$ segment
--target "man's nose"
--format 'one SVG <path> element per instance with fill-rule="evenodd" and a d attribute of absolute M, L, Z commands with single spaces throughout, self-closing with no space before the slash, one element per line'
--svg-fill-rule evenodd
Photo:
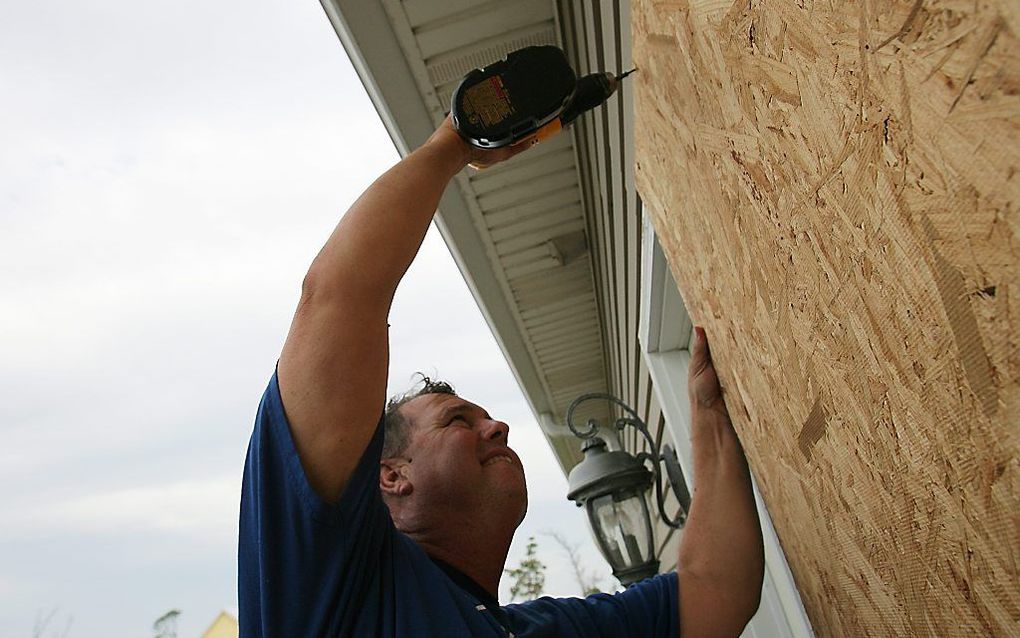
<path fill-rule="evenodd" d="M 485 426 L 483 433 L 484 438 L 491 440 L 497 440 L 502 439 L 504 443 L 508 441 L 509 427 L 505 422 L 494 420 L 488 420 Z"/>

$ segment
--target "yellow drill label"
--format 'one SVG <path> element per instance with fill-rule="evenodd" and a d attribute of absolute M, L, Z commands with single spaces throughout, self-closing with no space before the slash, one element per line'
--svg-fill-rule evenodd
<path fill-rule="evenodd" d="M 486 127 L 492 126 L 500 123 L 515 112 L 504 85 L 501 76 L 497 75 L 467 89 L 464 94 L 464 114 L 470 123 L 477 125 L 480 123 Z"/>

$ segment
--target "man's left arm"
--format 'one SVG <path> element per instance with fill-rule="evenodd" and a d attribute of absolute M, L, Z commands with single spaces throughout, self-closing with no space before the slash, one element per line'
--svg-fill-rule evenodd
<path fill-rule="evenodd" d="M 684 638 L 738 636 L 759 608 L 764 572 L 764 553 L 762 536 L 746 460 L 726 408 L 703 328 L 696 328 L 695 340 L 692 346 L 689 377 L 694 465 L 694 490 L 690 514 L 683 533 L 678 559 L 680 633 Z"/>

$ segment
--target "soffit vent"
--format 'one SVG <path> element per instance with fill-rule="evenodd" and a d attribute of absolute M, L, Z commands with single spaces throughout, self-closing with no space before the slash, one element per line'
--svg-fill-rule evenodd
<path fill-rule="evenodd" d="M 550 21 L 549 26 L 528 32 L 514 38 L 489 45 L 467 50 L 462 49 L 455 55 L 445 54 L 437 56 L 426 63 L 430 80 L 435 88 L 440 102 L 448 107 L 454 89 L 464 75 L 470 71 L 501 59 L 511 52 L 527 46 L 558 45 L 554 27 Z"/>

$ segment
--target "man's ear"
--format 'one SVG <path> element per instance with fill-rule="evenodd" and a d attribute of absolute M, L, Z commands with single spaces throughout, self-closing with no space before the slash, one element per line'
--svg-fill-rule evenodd
<path fill-rule="evenodd" d="M 380 474 L 379 483 L 381 491 L 385 494 L 396 496 L 409 496 L 413 491 L 413 486 L 407 474 L 407 463 L 406 459 L 398 458 L 389 458 L 380 461 Z"/>

